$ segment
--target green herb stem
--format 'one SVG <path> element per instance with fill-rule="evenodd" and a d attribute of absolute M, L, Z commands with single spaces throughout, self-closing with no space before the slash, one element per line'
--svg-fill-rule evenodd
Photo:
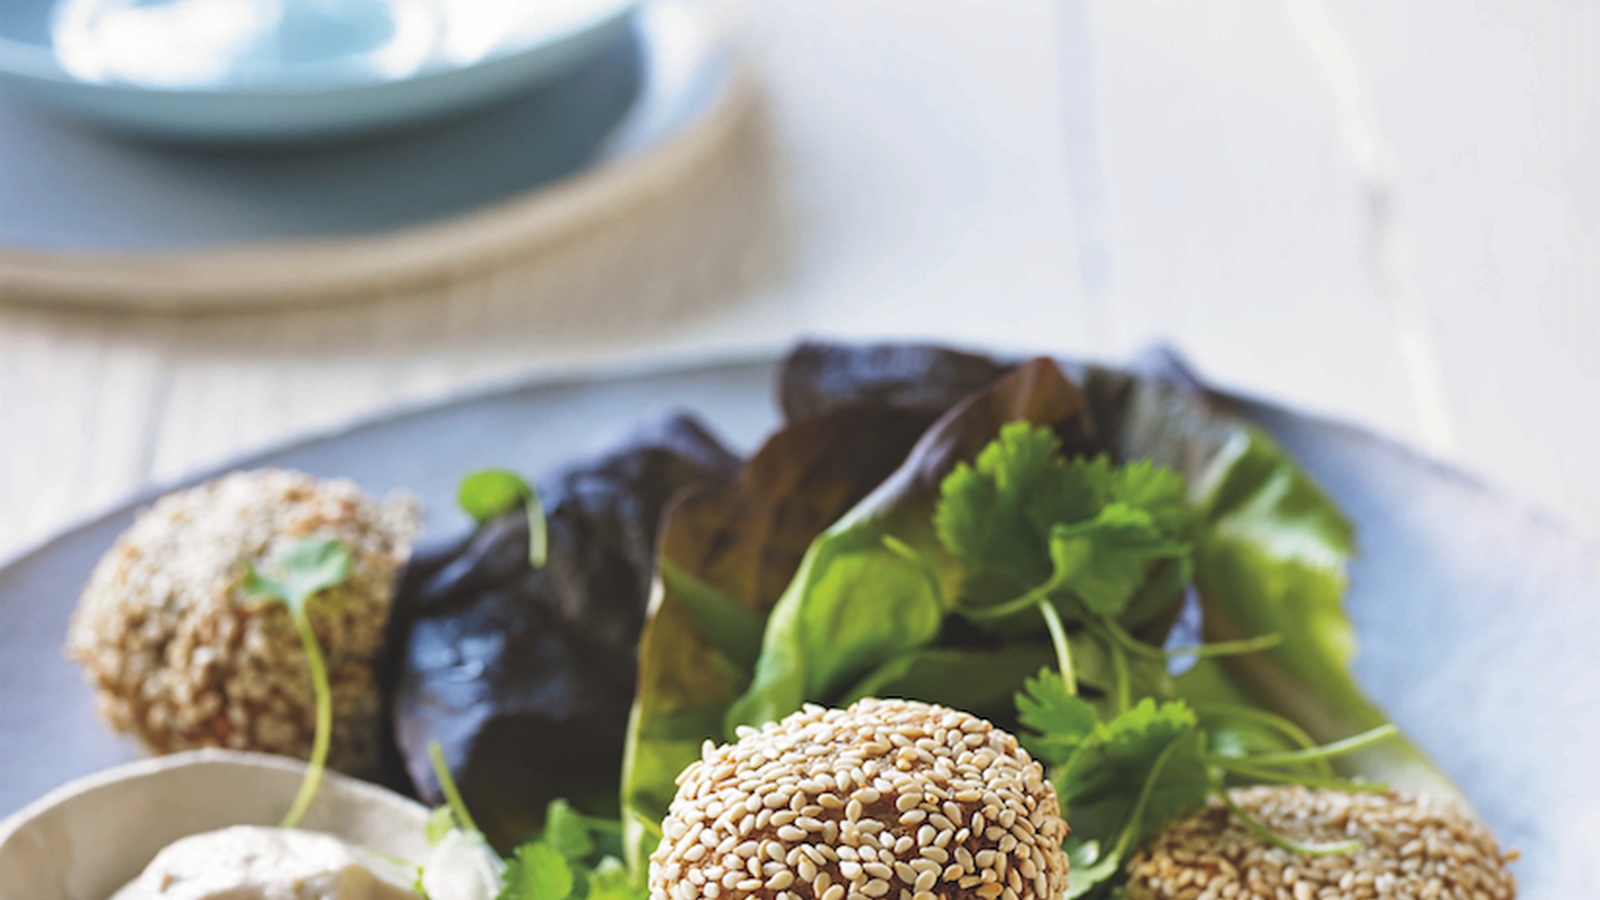
<path fill-rule="evenodd" d="M 459 825 L 467 831 L 479 831 L 450 771 L 441 747 L 437 741 L 431 741 L 428 746 L 429 757 L 441 790 Z"/>
<path fill-rule="evenodd" d="M 1050 601 L 1046 598 L 1038 601 L 1038 607 L 1048 629 L 1056 656 L 1061 677 L 1068 696 L 1077 696 L 1078 688 L 1071 656 L 1070 645 L 1059 612 Z"/>
<path fill-rule="evenodd" d="M 1278 731 L 1302 748 L 1313 748 L 1318 746 L 1310 734 L 1292 721 L 1269 711 L 1236 704 L 1221 703 L 1191 704 L 1201 719 L 1218 718 L 1228 718 L 1260 724 Z"/>
<path fill-rule="evenodd" d="M 1005 602 L 988 606 L 962 607 L 961 614 L 976 621 L 987 621 L 1005 618 L 1025 611 L 1041 603 L 1048 603 L 1051 594 L 1057 589 L 1059 579 L 1054 577 L 1030 589 L 1020 596 Z"/>
<path fill-rule="evenodd" d="M 1273 648 L 1283 643 L 1283 634 L 1274 632 L 1247 639 L 1209 643 L 1197 645 L 1171 648 L 1164 652 L 1167 657 L 1191 656 L 1204 659 L 1226 656 L 1246 655 Z"/>
<path fill-rule="evenodd" d="M 535 569 L 542 569 L 548 560 L 549 546 L 548 521 L 541 497 L 536 489 L 529 485 L 523 499 L 529 534 L 529 564 Z"/>
<path fill-rule="evenodd" d="M 1253 755 L 1250 759 L 1253 764 L 1270 766 L 1293 765 L 1329 759 L 1363 749 L 1393 737 L 1399 733 L 1397 727 L 1392 724 L 1386 724 L 1335 742 L 1301 750 Z"/>
<path fill-rule="evenodd" d="M 333 716 L 331 692 L 324 659 L 308 616 L 303 606 L 290 612 L 306 655 L 313 682 L 316 709 L 314 741 L 306 775 L 302 781 L 293 804 L 281 823 L 282 828 L 294 828 L 302 820 L 317 792 L 330 748 Z"/>
<path fill-rule="evenodd" d="M 1140 824 L 1152 793 L 1168 761 L 1180 744 L 1180 740 L 1172 740 L 1156 759 L 1148 772 L 1135 803 L 1131 809 L 1115 848 L 1113 852 L 1117 858 L 1124 858 L 1133 844 L 1142 834 Z"/>
<path fill-rule="evenodd" d="M 1361 844 L 1357 839 L 1327 844 L 1312 844 L 1299 842 L 1279 834 L 1252 817 L 1239 806 L 1225 790 L 1219 790 L 1219 794 L 1227 807 L 1248 829 L 1267 842 L 1291 852 L 1303 855 L 1319 856 L 1334 855 L 1353 852 L 1360 849 Z"/>
<path fill-rule="evenodd" d="M 1290 771 L 1254 764 L 1247 759 L 1209 754 L 1207 758 L 1208 765 L 1254 780 L 1298 785 L 1336 790 L 1353 793 L 1377 793 L 1388 789 L 1387 784 L 1375 782 L 1357 782 L 1336 777 Z"/>
<path fill-rule="evenodd" d="M 1276 731 L 1303 749 L 1311 749 L 1318 746 L 1311 735 L 1291 720 L 1268 711 L 1235 704 L 1217 703 L 1194 706 L 1196 713 L 1202 720 L 1224 718 L 1258 724 Z M 1324 776 L 1334 777 L 1334 769 L 1327 759 L 1313 761 L 1316 767 Z"/>
<path fill-rule="evenodd" d="M 1141 641 L 1129 634 L 1113 617 L 1104 616 L 1099 619 L 1100 623 L 1113 642 L 1132 653 L 1147 658 L 1165 660 L 1170 654 L 1160 648 L 1152 646 Z"/>

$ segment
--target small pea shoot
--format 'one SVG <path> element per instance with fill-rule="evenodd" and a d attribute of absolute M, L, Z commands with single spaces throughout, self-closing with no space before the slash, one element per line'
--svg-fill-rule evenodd
<path fill-rule="evenodd" d="M 548 555 L 548 524 L 539 492 L 522 477 L 508 470 L 498 469 L 481 469 L 468 474 L 459 485 L 457 498 L 459 506 L 480 525 L 513 510 L 520 504 L 526 512 L 529 538 L 529 562 L 537 570 L 545 565 Z"/>
<path fill-rule="evenodd" d="M 296 540 L 259 567 L 252 563 L 247 567 L 244 588 L 250 595 L 281 602 L 289 613 L 300 639 L 312 677 L 315 701 L 315 732 L 308 767 L 294 802 L 282 821 L 281 827 L 293 828 L 301 821 L 317 792 L 330 750 L 333 720 L 331 689 L 325 661 L 309 616 L 308 605 L 313 598 L 344 583 L 351 572 L 351 553 L 343 542 L 326 536 L 306 536 Z"/>

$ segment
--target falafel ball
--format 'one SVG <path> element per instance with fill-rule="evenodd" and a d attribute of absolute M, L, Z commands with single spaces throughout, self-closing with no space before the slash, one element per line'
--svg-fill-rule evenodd
<path fill-rule="evenodd" d="M 1505 864 L 1511 859 L 1501 851 L 1488 831 L 1441 799 L 1399 792 L 1355 793 L 1299 787 L 1261 786 L 1231 790 L 1229 795 L 1245 811 L 1275 833 L 1303 843 L 1330 843 L 1355 839 L 1361 848 L 1345 853 L 1307 856 L 1273 845 L 1254 833 L 1219 801 L 1157 834 L 1131 861 L 1125 895 L 1131 900 L 1196 900 L 1201 897 L 1291 897 L 1296 898 L 1463 897 L 1508 900 L 1516 896 L 1515 883 Z"/>
<path fill-rule="evenodd" d="M 69 628 L 67 650 L 97 694 L 98 713 L 113 730 L 133 735 L 156 754 L 208 746 L 253 750 L 308 758 L 315 729 L 314 690 L 307 660 L 289 613 L 282 604 L 250 596 L 244 585 L 249 567 L 273 556 L 288 543 L 311 534 L 339 539 L 351 553 L 350 576 L 309 605 L 309 616 L 328 669 L 335 712 L 329 764 L 346 772 L 369 773 L 378 761 L 381 700 L 374 663 L 381 650 L 398 572 L 406 560 L 417 525 L 416 505 L 406 497 L 376 501 L 347 480 L 321 481 L 299 473 L 271 469 L 236 473 L 163 497 L 141 514 L 96 566 Z"/>
<path fill-rule="evenodd" d="M 1066 888 L 1068 860 L 1060 845 L 1068 832 L 1054 791 L 1041 768 L 1009 734 L 970 714 L 919 702 L 867 699 L 842 710 L 811 706 L 762 729 L 740 728 L 738 742 L 718 747 L 707 742 L 700 759 L 680 774 L 678 793 L 663 824 L 663 838 L 650 861 L 651 900 L 728 897 L 787 900 L 1057 900 Z"/>

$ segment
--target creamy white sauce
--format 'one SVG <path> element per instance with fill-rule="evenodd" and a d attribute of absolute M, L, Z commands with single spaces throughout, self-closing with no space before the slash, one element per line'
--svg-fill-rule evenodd
<path fill-rule="evenodd" d="M 417 893 L 377 874 L 353 848 L 337 838 L 313 832 L 266 827 L 238 826 L 183 838 L 162 850 L 138 878 L 116 893 L 111 900 L 417 900 Z"/>

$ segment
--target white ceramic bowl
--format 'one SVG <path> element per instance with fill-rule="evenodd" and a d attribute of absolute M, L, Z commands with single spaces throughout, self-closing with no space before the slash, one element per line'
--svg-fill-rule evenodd
<path fill-rule="evenodd" d="M 63 786 L 0 823 L 0 900 L 105 900 L 142 870 L 160 849 L 179 838 L 232 825 L 276 825 L 292 801 L 305 766 L 298 761 L 256 753 L 204 750 L 140 761 L 101 772 Z M 428 851 L 424 830 L 428 809 L 386 789 L 329 772 L 301 827 L 334 834 L 358 846 L 406 859 L 422 859 Z"/>

